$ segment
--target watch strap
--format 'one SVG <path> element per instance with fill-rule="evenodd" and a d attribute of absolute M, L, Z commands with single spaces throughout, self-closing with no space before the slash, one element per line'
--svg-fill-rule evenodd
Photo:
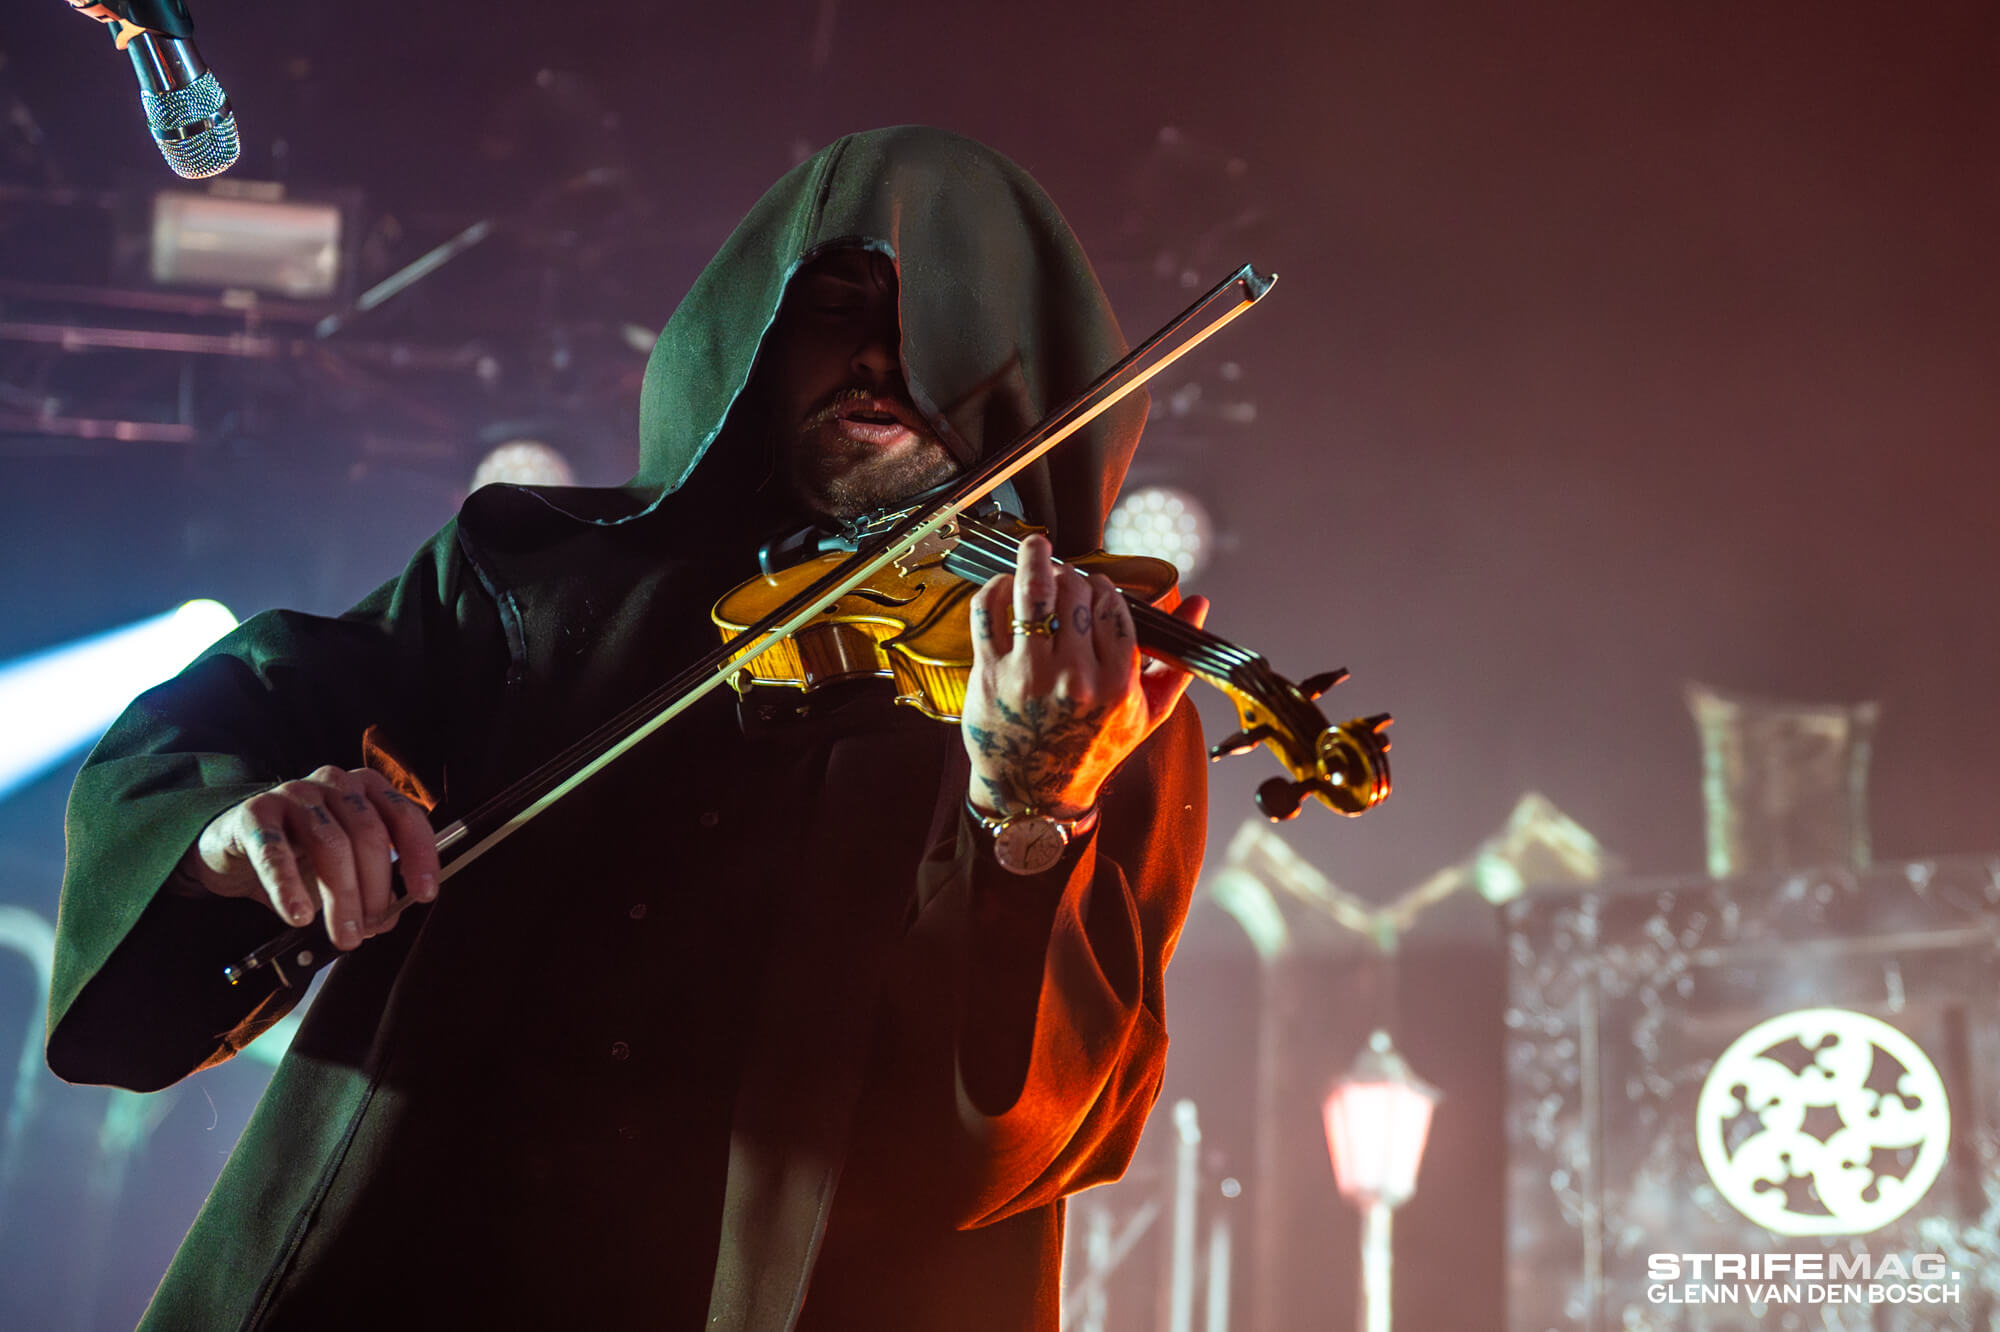
<path fill-rule="evenodd" d="M 993 855 L 1000 868 L 1023 876 L 1044 873 L 1059 863 L 1075 840 L 1089 833 L 1098 822 L 1098 807 L 1094 804 L 1081 815 L 1066 819 L 1029 808 L 1010 814 L 995 816 L 985 814 L 972 804 L 968 794 L 966 808 L 977 825 L 989 836 Z"/>

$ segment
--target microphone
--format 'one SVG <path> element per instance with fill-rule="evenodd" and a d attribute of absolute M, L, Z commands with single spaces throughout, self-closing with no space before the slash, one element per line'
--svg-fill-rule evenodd
<path fill-rule="evenodd" d="M 146 30 L 133 34 L 125 46 L 139 80 L 141 101 L 150 132 L 170 168 L 185 179 L 201 179 L 222 173 L 239 158 L 240 142 L 235 117 L 227 96 L 190 41 Z"/>
<path fill-rule="evenodd" d="M 151 134 L 169 166 L 184 179 L 200 179 L 219 174 L 235 162 L 240 154 L 240 141 L 231 103 L 191 41 L 194 24 L 182 0 L 67 0 L 72 8 L 103 23 L 117 25 L 116 44 L 130 56 L 140 87 L 141 102 Z"/>

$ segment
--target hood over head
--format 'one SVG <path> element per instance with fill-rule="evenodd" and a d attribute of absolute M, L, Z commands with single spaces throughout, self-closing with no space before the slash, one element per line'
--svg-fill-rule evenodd
<path fill-rule="evenodd" d="M 1051 200 L 1021 168 L 979 143 L 939 129 L 906 126 L 845 136 L 786 174 L 757 203 L 696 281 L 659 338 L 646 371 L 641 406 L 641 466 L 624 493 L 650 509 L 691 482 L 721 473 L 752 487 L 762 474 L 764 443 L 723 431 L 794 274 L 809 261 L 835 248 L 860 247 L 888 256 L 898 271 L 903 371 L 915 404 L 962 464 L 1009 443 L 1089 384 L 1127 350 L 1124 338 L 1078 242 Z M 1136 393 L 1013 479 L 1026 518 L 1050 528 L 1059 554 L 1095 549 L 1144 422 L 1144 398 Z M 728 496 L 704 486 L 712 502 Z"/>

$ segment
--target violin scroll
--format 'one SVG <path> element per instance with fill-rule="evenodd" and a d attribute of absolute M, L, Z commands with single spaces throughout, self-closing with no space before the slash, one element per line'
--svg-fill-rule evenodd
<path fill-rule="evenodd" d="M 1392 788 L 1385 731 L 1394 719 L 1386 712 L 1330 725 L 1315 703 L 1320 694 L 1347 678 L 1345 670 L 1324 672 L 1295 685 L 1275 673 L 1259 658 L 1253 667 L 1239 667 L 1222 686 L 1236 704 L 1242 727 L 1210 749 L 1212 760 L 1242 753 L 1261 745 L 1269 748 L 1290 776 L 1269 778 L 1258 787 L 1255 798 L 1260 812 L 1275 822 L 1294 818 L 1308 796 L 1343 815 L 1356 818 L 1387 798 Z"/>

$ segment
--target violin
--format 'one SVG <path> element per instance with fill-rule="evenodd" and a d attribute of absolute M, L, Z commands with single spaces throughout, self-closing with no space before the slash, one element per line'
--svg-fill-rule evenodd
<path fill-rule="evenodd" d="M 1246 265 L 1228 276 L 1030 431 L 912 507 L 850 524 L 843 538 L 853 553 L 805 563 L 779 581 L 753 580 L 754 591 L 725 617 L 724 641 L 562 752 L 438 831 L 441 885 L 726 682 L 741 689 L 771 679 L 809 690 L 846 673 L 886 674 L 900 682 L 911 703 L 945 719 L 962 706 L 971 658 L 969 614 L 942 612 L 951 597 L 924 601 L 936 572 L 951 575 L 961 602 L 990 577 L 1014 569 L 1019 540 L 988 523 L 988 497 L 1001 485 L 1259 301 L 1277 280 Z M 1271 819 L 1292 818 L 1308 795 L 1347 816 L 1363 813 L 1390 794 L 1385 714 L 1330 727 L 1314 701 L 1347 674 L 1333 670 L 1295 684 L 1278 675 L 1261 656 L 1174 618 L 1157 604 L 1174 594 L 1170 565 L 1127 557 L 1107 557 L 1134 580 L 1126 590 L 1142 651 L 1188 670 L 1234 699 L 1243 727 L 1213 748 L 1214 758 L 1268 745 L 1290 776 L 1267 779 L 1256 794 L 1259 807 Z M 223 969 L 231 985 L 268 966 L 282 987 L 295 987 L 338 955 L 313 923 L 288 930 Z M 875 616 L 907 598 L 908 621 Z M 393 914 L 410 904 L 398 877 Z M 740 622 L 734 611 L 769 608 Z"/>
<path fill-rule="evenodd" d="M 785 687 L 807 692 L 849 680 L 877 677 L 895 681 L 897 701 L 945 723 L 960 721 L 973 658 L 969 604 L 979 587 L 995 575 L 1013 572 L 1019 541 L 1041 529 L 996 511 L 991 518 L 964 513 L 830 603 L 780 642 L 741 657 L 730 681 L 740 694 L 756 687 Z M 1330 726 L 1315 701 L 1348 673 L 1333 670 L 1293 685 L 1259 655 L 1170 615 L 1179 599 L 1176 568 L 1164 560 L 1099 552 L 1074 560 L 1069 568 L 1106 575 L 1128 599 L 1141 652 L 1188 671 L 1231 697 L 1242 727 L 1210 750 L 1212 760 L 1268 746 L 1291 777 L 1271 777 L 1257 789 L 1257 807 L 1273 821 L 1294 818 L 1308 795 L 1346 816 L 1359 816 L 1391 794 L 1385 713 Z M 838 549 L 742 583 L 718 601 L 711 615 L 726 645 L 849 557 Z"/>

